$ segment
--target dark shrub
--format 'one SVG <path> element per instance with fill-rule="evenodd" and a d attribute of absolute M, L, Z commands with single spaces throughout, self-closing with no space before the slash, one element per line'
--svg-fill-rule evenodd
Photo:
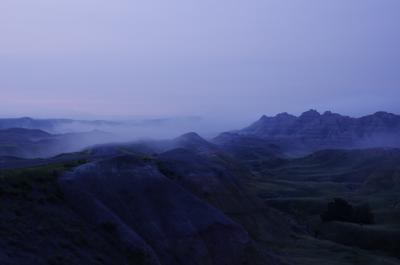
<path fill-rule="evenodd" d="M 333 202 L 328 203 L 328 206 L 326 211 L 322 213 L 321 217 L 322 221 L 326 222 L 333 221 L 342 221 L 347 222 L 351 221 L 353 214 L 353 208 L 348 202 L 343 199 L 337 198 L 335 198 Z"/>
<path fill-rule="evenodd" d="M 337 221 L 357 223 L 360 224 L 372 224 L 374 220 L 374 217 L 370 208 L 368 204 L 357 206 L 354 207 L 345 200 L 340 198 L 335 198 L 333 202 L 328 203 L 327 210 L 321 214 L 321 218 L 323 222 Z"/>
<path fill-rule="evenodd" d="M 102 229 L 108 233 L 115 233 L 117 229 L 116 224 L 111 221 L 107 221 L 101 224 Z"/>
<path fill-rule="evenodd" d="M 364 204 L 359 206 L 354 207 L 353 220 L 353 222 L 361 224 L 373 224 L 374 222 L 374 217 L 370 207 L 368 204 Z"/>

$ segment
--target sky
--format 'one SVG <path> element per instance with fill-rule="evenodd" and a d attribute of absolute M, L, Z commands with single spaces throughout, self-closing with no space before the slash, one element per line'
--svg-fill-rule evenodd
<path fill-rule="evenodd" d="M 243 123 L 254 120 L 263 114 L 272 115 L 281 112 L 298 113 L 313 108 L 321 111 L 330 110 L 354 116 L 372 113 L 379 110 L 400 113 L 400 1 L 394 0 L 168 0 L 0 0 L 0 117 L 28 116 L 46 118 L 53 117 L 123 119 L 138 117 L 199 117 L 228 124 Z"/>

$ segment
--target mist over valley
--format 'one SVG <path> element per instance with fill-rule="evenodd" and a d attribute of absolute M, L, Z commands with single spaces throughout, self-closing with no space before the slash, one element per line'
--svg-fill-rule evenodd
<path fill-rule="evenodd" d="M 170 0 L 137 1 L 133 0 L 0 0 L 0 265 L 400 265 L 400 1 L 396 0 L 253 0 L 249 1 L 209 0 L 194 1 Z"/>

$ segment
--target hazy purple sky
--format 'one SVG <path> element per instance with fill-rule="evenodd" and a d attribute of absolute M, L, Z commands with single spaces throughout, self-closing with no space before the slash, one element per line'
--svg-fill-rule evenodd
<path fill-rule="evenodd" d="M 68 117 L 93 118 L 148 116 L 188 116 L 192 115 L 222 119 L 253 120 L 262 114 L 272 114 L 284 111 L 296 114 L 310 108 L 329 110 L 356 115 L 382 110 L 400 113 L 400 0 L 392 0 L 167 0 L 0 0 L 0 116 Z"/>

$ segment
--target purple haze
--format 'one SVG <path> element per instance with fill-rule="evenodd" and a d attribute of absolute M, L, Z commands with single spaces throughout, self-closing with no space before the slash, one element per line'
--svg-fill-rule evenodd
<path fill-rule="evenodd" d="M 170 0 L 143 1 L 121 0 L 112 1 L 100 0 L 2 0 L 0 4 L 0 116 L 68 117 L 77 118 L 110 118 L 199 116 L 224 124 L 229 128 L 246 124 L 264 114 L 270 115 L 284 111 L 296 114 L 310 108 L 333 111 L 356 116 L 382 110 L 400 112 L 399 98 L 400 94 L 400 0 L 340 0 L 332 1 L 310 0 L 252 0 L 248 1 L 232 0 Z"/>

